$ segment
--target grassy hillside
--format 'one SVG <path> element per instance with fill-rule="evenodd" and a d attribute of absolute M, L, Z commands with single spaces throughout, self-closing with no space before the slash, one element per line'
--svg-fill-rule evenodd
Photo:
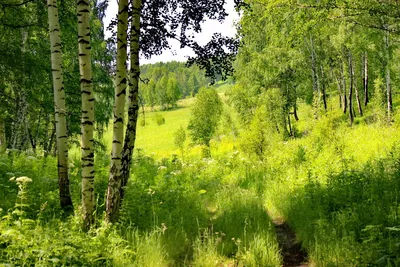
<path fill-rule="evenodd" d="M 191 115 L 191 108 L 196 98 L 188 98 L 178 101 L 178 106 L 176 109 L 164 111 L 158 111 L 156 107 L 154 112 L 146 107 L 144 116 L 142 110 L 139 115 L 139 119 L 136 143 L 136 148 L 142 150 L 145 154 L 154 156 L 155 158 L 170 157 L 174 154 L 176 155 L 180 155 L 180 150 L 175 146 L 174 139 L 174 133 L 182 126 L 186 131 Z M 185 145 L 187 153 L 195 155 L 201 153 L 201 148 L 192 144 L 189 132 L 187 132 Z M 103 141 L 108 146 L 108 150 L 112 150 L 110 146 L 112 137 L 112 125 L 110 125 L 107 132 L 104 134 Z M 224 83 L 219 87 L 217 89 L 222 99 L 226 99 L 225 92 L 230 85 Z M 225 139 L 224 152 L 233 148 L 233 144 L 228 144 L 232 141 Z M 157 116 L 161 116 L 165 120 L 165 124 L 158 125 L 156 119 Z M 227 113 L 232 112 L 232 108 L 231 108 L 225 104 L 224 107 Z M 214 150 L 219 150 L 219 146 L 216 146 L 214 141 L 212 148 Z M 143 118 L 145 121 L 145 126 L 140 125 Z M 223 92 L 219 92 L 219 88 L 224 88 Z"/>
<path fill-rule="evenodd" d="M 303 103 L 299 106 L 299 121 L 292 124 L 297 130 L 297 137 L 283 139 L 270 134 L 264 141 L 268 143 L 262 160 L 247 149 L 246 133 L 248 127 L 240 127 L 233 110 L 225 105 L 226 112 L 233 117 L 234 123 L 228 126 L 223 122 L 212 143 L 212 158 L 202 159 L 201 149 L 187 140 L 184 159 L 175 147 L 173 134 L 181 126 L 186 127 L 190 117 L 190 107 L 194 99 L 181 100 L 178 110 L 146 112 L 146 126 L 139 126 L 137 145 L 145 153 L 136 153 L 132 176 L 128 186 L 119 224 L 113 226 L 102 224 L 109 167 L 109 151 L 97 152 L 96 169 L 97 228 L 87 235 L 80 231 L 79 203 L 80 199 L 80 163 L 78 150 L 72 150 L 70 166 L 71 187 L 77 215 L 66 220 L 59 216 L 55 159 L 12 152 L 0 156 L 1 196 L 4 201 L 0 204 L 2 216 L 0 223 L 0 263 L 51 265 L 55 261 L 65 265 L 70 264 L 96 266 L 281 266 L 284 259 L 280 253 L 274 223 L 284 221 L 293 230 L 307 253 L 309 266 L 397 266 L 400 261 L 399 243 L 400 147 L 399 113 L 394 114 L 395 122 L 389 126 L 385 120 L 378 120 L 372 107 L 367 108 L 365 117 L 357 117 L 354 125 L 350 127 L 347 118 L 331 100 L 328 113 L 320 113 L 315 120 L 315 109 Z M 24 184 L 8 178 L 27 175 L 33 180 Z M 165 119 L 165 124 L 157 125 L 155 118 L 159 114 Z M 104 135 L 106 144 L 111 144 L 111 130 Z M 233 124 L 238 128 L 234 135 L 230 130 Z"/>

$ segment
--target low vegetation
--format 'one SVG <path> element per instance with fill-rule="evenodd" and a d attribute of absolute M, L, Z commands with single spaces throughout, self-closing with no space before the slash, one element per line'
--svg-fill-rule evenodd
<path fill-rule="evenodd" d="M 349 128 L 345 117 L 339 112 L 332 112 L 315 121 L 311 108 L 304 107 L 298 125 L 298 138 L 275 141 L 266 147 L 264 160 L 260 161 L 257 153 L 249 154 L 251 150 L 242 149 L 248 144 L 245 135 L 234 142 L 232 136 L 213 141 L 212 158 L 201 158 L 201 150 L 184 145 L 185 157 L 177 154 L 163 159 L 162 153 L 155 157 L 143 150 L 136 151 L 133 169 L 133 178 L 128 185 L 119 223 L 113 226 L 101 223 L 104 213 L 104 194 L 106 190 L 109 161 L 106 151 L 98 151 L 96 161 L 98 178 L 95 183 L 97 203 L 96 217 L 99 224 L 88 233 L 82 232 L 80 216 L 63 219 L 59 214 L 55 159 L 10 150 L 0 157 L 2 212 L 0 233 L 1 263 L 26 266 L 33 264 L 41 265 L 140 266 L 279 266 L 282 260 L 275 234 L 273 220 L 286 220 L 293 229 L 309 255 L 309 261 L 317 266 L 363 266 L 371 264 L 394 266 L 399 263 L 398 241 L 400 219 L 398 215 L 399 169 L 399 130 L 396 125 L 383 126 L 360 119 L 355 127 Z M 79 200 L 79 158 L 71 161 L 71 181 L 74 202 Z M 173 122 L 174 111 L 165 112 L 166 124 L 143 127 L 163 127 L 179 123 Z M 230 152 L 220 149 L 228 140 L 232 143 Z M 190 109 L 177 109 L 188 114 Z M 225 130 L 221 126 L 217 137 Z M 169 141 L 174 142 L 172 132 Z"/>
<path fill-rule="evenodd" d="M 2 4 L 0 48 L 0 160 L 0 266 L 214 266 L 218 267 L 281 266 L 400 266 L 400 127 L 398 63 L 400 59 L 397 4 L 392 1 L 318 1 L 256 0 L 234 1 L 242 15 L 238 25 L 240 41 L 215 34 L 207 45 L 200 46 L 192 34 L 198 32 L 207 18 L 222 21 L 228 15 L 224 8 L 225 1 L 160 1 L 118 0 L 118 17 L 109 28 L 116 26 L 116 48 L 104 39 L 103 20 L 107 1 L 39 1 L 10 1 Z M 184 47 L 192 47 L 197 57 L 189 58 L 187 64 L 201 67 L 184 68 L 184 63 L 173 62 L 139 66 L 139 56 L 160 55 L 173 37 Z"/>

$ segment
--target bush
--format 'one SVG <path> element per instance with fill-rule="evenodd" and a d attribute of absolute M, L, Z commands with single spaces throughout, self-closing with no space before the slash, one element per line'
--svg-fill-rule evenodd
<path fill-rule="evenodd" d="M 159 126 L 165 124 L 165 118 L 160 114 L 155 114 L 154 119 L 158 126 L 159 124 Z"/>

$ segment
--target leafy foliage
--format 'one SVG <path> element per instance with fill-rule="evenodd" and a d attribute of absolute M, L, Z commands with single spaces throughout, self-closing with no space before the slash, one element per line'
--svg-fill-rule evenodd
<path fill-rule="evenodd" d="M 210 146 L 210 141 L 212 137 L 216 131 L 220 120 L 223 108 L 222 103 L 217 93 L 214 89 L 210 88 L 202 88 L 197 95 L 195 104 L 192 108 L 192 117 L 189 123 L 188 128 L 191 133 L 191 136 L 193 141 L 203 145 Z"/>

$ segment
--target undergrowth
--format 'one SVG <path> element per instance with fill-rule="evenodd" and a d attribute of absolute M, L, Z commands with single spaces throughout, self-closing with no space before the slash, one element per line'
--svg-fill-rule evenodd
<path fill-rule="evenodd" d="M 0 265 L 34 266 L 280 266 L 282 262 L 272 220 L 282 219 L 287 221 L 308 253 L 310 262 L 315 266 L 400 266 L 400 142 L 399 127 L 395 124 L 390 126 L 357 118 L 355 126 L 349 127 L 342 114 L 333 111 L 320 115 L 319 120 L 309 119 L 297 123 L 298 135 L 295 139 L 270 136 L 274 141 L 263 147 L 263 155 L 253 153 L 239 137 L 224 136 L 211 143 L 211 158 L 199 158 L 198 147 L 186 148 L 192 153 L 181 153 L 183 157 L 155 158 L 137 150 L 134 159 L 131 178 L 127 187 L 120 220 L 116 225 L 103 224 L 109 161 L 107 151 L 98 150 L 96 156 L 96 226 L 88 233 L 82 232 L 80 213 L 80 161 L 78 156 L 70 156 L 71 189 L 75 207 L 75 215 L 68 218 L 63 217 L 59 208 L 58 197 L 56 160 L 51 157 L 45 158 L 12 150 L 0 155 Z"/>

